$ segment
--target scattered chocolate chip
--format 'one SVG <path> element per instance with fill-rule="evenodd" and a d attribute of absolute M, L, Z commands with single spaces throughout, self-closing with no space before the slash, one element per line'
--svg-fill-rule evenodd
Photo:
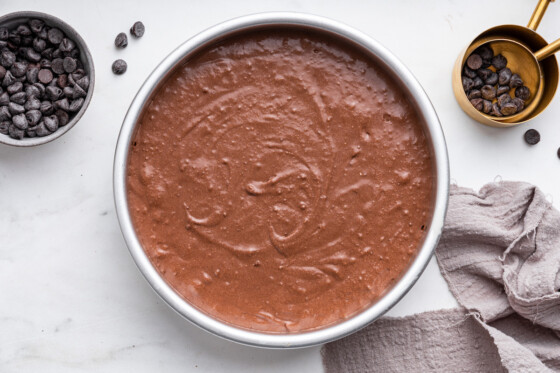
<path fill-rule="evenodd" d="M 145 31 L 145 27 L 143 23 L 139 21 L 138 21 L 134 23 L 130 30 L 131 35 L 135 37 L 139 38 L 143 36 Z"/>
<path fill-rule="evenodd" d="M 509 68 L 505 68 L 501 70 L 500 70 L 498 74 L 499 77 L 498 82 L 499 85 L 508 85 L 512 76 L 512 73 L 510 69 Z"/>
<path fill-rule="evenodd" d="M 468 58 L 466 62 L 468 67 L 473 70 L 478 70 L 481 66 L 482 68 L 482 60 L 481 56 L 475 53 L 472 53 Z"/>
<path fill-rule="evenodd" d="M 517 111 L 517 107 L 514 103 L 510 102 L 508 102 L 501 106 L 501 108 L 500 112 L 505 116 L 507 116 L 515 114 Z"/>
<path fill-rule="evenodd" d="M 484 99 L 492 101 L 493 100 L 496 98 L 496 90 L 493 86 L 489 85 L 486 85 L 481 88 L 481 92 L 482 96 Z"/>
<path fill-rule="evenodd" d="M 470 91 L 468 95 L 468 99 L 471 100 L 473 99 L 482 97 L 481 91 L 476 89 L 474 89 Z"/>
<path fill-rule="evenodd" d="M 560 148 L 558 148 L 557 153 L 558 158 L 560 158 Z"/>
<path fill-rule="evenodd" d="M 57 45 L 61 43 L 64 37 L 64 35 L 62 31 L 57 28 L 50 28 L 52 29 L 48 30 L 47 37 L 49 42 L 53 44 Z"/>
<path fill-rule="evenodd" d="M 112 65 L 112 70 L 114 74 L 119 75 L 123 74 L 126 72 L 127 68 L 127 64 L 124 60 L 120 59 L 117 59 Z"/>
<path fill-rule="evenodd" d="M 513 74 L 510 79 L 509 84 L 510 88 L 515 88 L 523 86 L 523 81 L 519 75 L 517 74 Z"/>
<path fill-rule="evenodd" d="M 50 83 L 52 81 L 53 77 L 53 75 L 51 71 L 47 69 L 40 69 L 38 73 L 38 79 L 41 83 L 46 84 Z"/>
<path fill-rule="evenodd" d="M 537 144 L 540 140 L 540 134 L 537 130 L 533 129 L 530 129 L 526 131 L 524 135 L 524 138 L 527 144 L 532 145 L 533 145 Z"/>
<path fill-rule="evenodd" d="M 114 43 L 117 48 L 125 48 L 128 44 L 128 39 L 126 34 L 122 32 L 116 36 L 115 41 Z"/>
<path fill-rule="evenodd" d="M 525 86 L 520 86 L 515 89 L 515 96 L 525 101 L 529 99 L 530 95 L 530 89 Z"/>

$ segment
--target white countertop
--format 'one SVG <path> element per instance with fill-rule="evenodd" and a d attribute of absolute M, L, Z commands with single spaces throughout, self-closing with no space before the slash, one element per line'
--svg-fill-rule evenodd
<path fill-rule="evenodd" d="M 448 143 L 452 180 L 458 184 L 477 188 L 496 178 L 529 181 L 541 187 L 560 207 L 560 160 L 556 155 L 560 140 L 560 93 L 540 117 L 527 124 L 510 129 L 493 129 L 474 122 L 461 111 L 453 96 L 450 80 L 452 66 L 460 50 L 480 32 L 491 26 L 506 23 L 526 24 L 537 1 L 412 1 L 270 1 L 141 1 L 99 0 L 87 2 L 48 0 L 1 0 L 0 14 L 21 10 L 39 10 L 60 17 L 75 27 L 89 45 L 96 67 L 95 92 L 90 106 L 79 124 L 67 134 L 53 143 L 30 149 L 0 146 L 0 372 L 124 371 L 137 372 L 313 372 L 321 370 L 319 347 L 290 351 L 263 350 L 241 346 L 215 337 L 189 324 L 165 305 L 152 290 L 136 268 L 126 248 L 117 223 L 112 194 L 112 162 L 117 136 L 127 108 L 140 85 L 160 60 L 179 44 L 200 31 L 224 20 L 251 13 L 278 10 L 309 12 L 345 22 L 380 41 L 405 63 L 424 87 L 438 112 Z M 408 294 L 389 314 L 399 316 L 430 310 L 453 307 L 455 303 L 433 259 L 423 276 Z M 560 37 L 560 4 L 551 3 L 539 30 L 548 41 Z M 146 24 L 146 34 L 141 40 L 130 40 L 126 50 L 118 51 L 112 46 L 116 33 L 127 30 L 138 19 Z M 523 132 L 530 128 L 539 129 L 542 139 L 538 145 L 530 147 L 523 142 Z M 116 76 L 111 73 L 111 63 L 118 58 L 124 58 L 129 64 L 126 75 Z"/>

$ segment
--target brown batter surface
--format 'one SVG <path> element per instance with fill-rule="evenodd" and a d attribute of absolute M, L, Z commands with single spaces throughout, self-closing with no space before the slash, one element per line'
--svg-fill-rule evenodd
<path fill-rule="evenodd" d="M 373 303 L 397 281 L 415 257 L 431 215 L 433 171 L 428 145 L 416 111 L 401 88 L 380 66 L 358 50 L 323 35 L 300 31 L 276 30 L 242 35 L 225 41 L 189 60 L 162 86 L 144 112 L 133 140 L 128 165 L 128 200 L 134 226 L 145 251 L 164 279 L 193 306 L 222 321 L 242 328 L 270 332 L 300 332 L 319 328 L 347 319 Z"/>

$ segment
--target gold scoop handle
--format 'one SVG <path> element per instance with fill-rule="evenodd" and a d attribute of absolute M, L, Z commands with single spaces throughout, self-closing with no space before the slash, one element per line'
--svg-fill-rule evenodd
<path fill-rule="evenodd" d="M 552 2 L 555 0 L 539 0 L 539 2 L 532 15 L 527 26 L 528 28 L 533 30 L 536 31 L 537 27 L 538 27 L 547 8 L 550 2 Z"/>
<path fill-rule="evenodd" d="M 558 51 L 560 50 L 560 39 L 557 39 L 557 40 L 551 43 L 534 53 L 535 58 L 539 61 L 541 61 L 546 58 L 552 55 Z"/>

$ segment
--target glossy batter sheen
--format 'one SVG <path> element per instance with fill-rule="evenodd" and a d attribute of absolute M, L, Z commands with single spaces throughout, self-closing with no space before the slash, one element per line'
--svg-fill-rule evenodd
<path fill-rule="evenodd" d="M 134 226 L 146 253 L 166 281 L 189 302 L 210 316 L 239 327 L 268 332 L 296 332 L 320 328 L 344 320 L 372 304 L 401 276 L 416 255 L 431 214 L 433 171 L 427 142 L 415 110 L 397 83 L 362 52 L 325 36 L 298 31 L 276 30 L 242 35 L 221 43 L 185 63 L 162 87 L 145 110 L 132 143 L 128 167 L 128 198 Z"/>

